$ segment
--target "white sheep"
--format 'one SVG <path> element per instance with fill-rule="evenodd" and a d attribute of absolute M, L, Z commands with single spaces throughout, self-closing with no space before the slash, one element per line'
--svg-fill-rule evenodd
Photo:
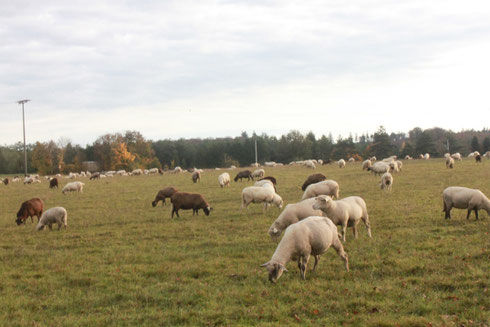
<path fill-rule="evenodd" d="M 332 180 L 323 181 L 308 185 L 304 192 L 301 201 L 306 199 L 315 197 L 319 195 L 329 195 L 339 200 L 339 185 L 336 181 Z"/>
<path fill-rule="evenodd" d="M 382 189 L 391 190 L 392 188 L 393 183 L 393 179 L 392 175 L 388 172 L 387 172 L 383 174 L 381 178 L 380 188 Z"/>
<path fill-rule="evenodd" d="M 123 170 L 119 170 L 115 173 L 118 175 L 122 176 L 126 174 L 126 172 L 123 168 Z"/>
<path fill-rule="evenodd" d="M 462 161 L 462 157 L 460 153 L 458 152 L 453 154 L 452 153 L 451 157 L 456 160 L 461 161 Z"/>
<path fill-rule="evenodd" d="M 424 154 L 424 158 L 425 160 L 429 160 L 430 159 L 430 155 L 431 154 L 428 153 Z"/>
<path fill-rule="evenodd" d="M 229 169 L 236 169 L 237 167 L 235 165 L 231 165 Z"/>
<path fill-rule="evenodd" d="M 474 209 L 476 218 L 478 221 L 478 210 L 482 209 L 486 211 L 489 216 L 490 214 L 490 201 L 480 190 L 463 187 L 452 186 L 447 188 L 443 192 L 443 210 L 445 213 L 445 219 L 451 219 L 450 212 L 453 207 L 460 209 L 467 209 L 467 214 L 466 219 L 469 219 L 470 213 Z"/>
<path fill-rule="evenodd" d="M 221 188 L 223 188 L 225 186 L 230 186 L 230 175 L 226 172 L 218 176 L 218 182 Z"/>
<path fill-rule="evenodd" d="M 313 209 L 313 204 L 317 201 L 313 197 L 293 204 L 288 204 L 270 227 L 269 230 L 269 235 L 273 238 L 278 238 L 281 234 L 288 226 L 298 222 L 299 221 L 311 216 L 322 216 L 322 211 Z"/>
<path fill-rule="evenodd" d="M 444 156 L 444 158 L 447 158 L 451 156 L 450 153 L 445 153 Z"/>
<path fill-rule="evenodd" d="M 454 159 L 451 157 L 446 157 L 446 168 L 448 168 L 452 169 L 454 166 Z"/>
<path fill-rule="evenodd" d="M 346 165 L 346 163 L 344 159 L 340 159 L 338 162 L 339 169 L 340 168 L 344 168 Z"/>
<path fill-rule="evenodd" d="M 66 184 L 63 188 L 62 193 L 65 194 L 68 192 L 72 192 L 77 191 L 81 193 L 83 193 L 83 187 L 85 184 L 81 182 L 77 181 L 73 182 L 71 182 Z"/>
<path fill-rule="evenodd" d="M 402 161 L 397 160 L 397 161 L 394 162 L 396 163 L 398 167 L 398 171 L 401 171 L 403 166 L 403 165 Z"/>
<path fill-rule="evenodd" d="M 138 168 L 139 169 L 134 169 L 130 174 L 131 176 L 136 175 L 141 175 L 143 174 L 143 170 Z"/>
<path fill-rule="evenodd" d="M 374 156 L 373 155 L 370 159 L 372 162 L 377 160 L 378 159 Z"/>
<path fill-rule="evenodd" d="M 243 189 L 241 194 L 242 202 L 241 208 L 247 208 L 250 203 L 264 203 L 264 207 L 267 209 L 268 205 L 272 203 L 276 205 L 278 208 L 282 208 L 283 202 L 282 198 L 276 193 L 273 187 L 251 186 Z"/>
<path fill-rule="evenodd" d="M 380 161 L 375 163 L 370 167 L 368 167 L 367 171 L 371 171 L 376 175 L 380 175 L 386 172 L 390 171 L 391 168 L 389 164 L 385 162 Z"/>
<path fill-rule="evenodd" d="M 265 173 L 264 169 L 259 169 L 255 170 L 252 174 L 252 177 L 256 178 L 260 178 L 264 177 Z"/>
<path fill-rule="evenodd" d="M 261 187 L 266 186 L 270 186 L 274 187 L 274 183 L 273 185 L 272 181 L 268 180 L 259 180 L 261 181 L 256 181 L 254 184 L 254 186 L 259 186 Z"/>
<path fill-rule="evenodd" d="M 159 170 L 159 169 L 155 167 L 148 170 L 149 174 L 158 174 Z"/>
<path fill-rule="evenodd" d="M 47 210 L 43 213 L 36 227 L 36 230 L 40 231 L 44 229 L 46 225 L 52 230 L 52 224 L 58 224 L 58 229 L 59 231 L 63 225 L 66 230 L 67 224 L 67 212 L 65 208 L 61 207 L 55 207 Z"/>
<path fill-rule="evenodd" d="M 322 159 L 318 159 L 318 161 L 317 159 L 318 165 L 323 165 L 323 160 Z"/>
<path fill-rule="evenodd" d="M 405 160 L 412 160 L 413 159 L 410 155 L 406 155 L 405 158 Z"/>
<path fill-rule="evenodd" d="M 182 173 L 183 170 L 182 169 L 180 166 L 177 166 L 177 168 L 176 166 L 172 172 L 173 173 L 175 174 Z"/>
<path fill-rule="evenodd" d="M 274 167 L 278 164 L 276 162 L 272 161 L 270 162 L 266 162 L 263 164 L 267 167 Z"/>
<path fill-rule="evenodd" d="M 316 169 L 316 167 L 315 163 L 311 160 L 308 160 L 304 162 L 304 164 L 307 168 Z"/>
<path fill-rule="evenodd" d="M 348 256 L 343 247 L 338 237 L 337 228 L 329 218 L 318 216 L 312 216 L 292 225 L 287 228 L 270 261 L 261 265 L 261 267 L 266 267 L 269 277 L 269 281 L 275 283 L 281 276 L 284 271 L 287 271 L 286 264 L 290 261 L 297 261 L 301 276 L 304 281 L 306 270 L 310 255 L 314 255 L 315 261 L 313 271 L 315 271 L 317 265 L 321 254 L 325 253 L 331 245 L 343 261 L 346 271 L 349 271 Z"/>
<path fill-rule="evenodd" d="M 368 160 L 363 161 L 362 166 L 362 170 L 367 170 L 370 166 L 371 168 L 372 164 L 371 160 L 367 159 Z"/>
<path fill-rule="evenodd" d="M 353 196 L 334 201 L 329 196 L 321 195 L 315 198 L 317 201 L 313 204 L 313 209 L 322 210 L 324 214 L 331 219 L 334 224 L 342 226 L 342 239 L 345 243 L 345 239 L 347 226 L 352 226 L 355 238 L 357 238 L 357 225 L 361 219 L 364 223 L 367 229 L 368 236 L 371 237 L 371 229 L 365 201 L 361 197 Z"/>
<path fill-rule="evenodd" d="M 485 157 L 488 159 L 490 159 L 490 151 L 488 151 L 482 156 Z"/>
<path fill-rule="evenodd" d="M 348 162 L 351 163 L 355 162 L 355 159 L 352 157 L 348 159 Z"/>
<path fill-rule="evenodd" d="M 393 161 L 388 163 L 390 167 L 389 171 L 391 172 L 395 172 L 398 173 L 399 171 L 399 166 L 396 161 Z"/>

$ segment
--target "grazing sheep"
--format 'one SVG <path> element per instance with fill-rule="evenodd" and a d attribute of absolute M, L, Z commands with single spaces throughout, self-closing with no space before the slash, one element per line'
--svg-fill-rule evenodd
<path fill-rule="evenodd" d="M 41 217 L 36 227 L 36 231 L 40 231 L 44 229 L 46 225 L 52 230 L 52 224 L 58 224 L 58 229 L 59 231 L 63 225 L 66 230 L 67 224 L 67 212 L 65 208 L 61 207 L 56 207 L 47 209 Z"/>
<path fill-rule="evenodd" d="M 138 169 L 134 169 L 130 174 L 131 176 L 138 175 L 143 175 L 143 170 L 139 168 Z"/>
<path fill-rule="evenodd" d="M 229 169 L 236 169 L 237 167 L 235 165 L 231 165 Z"/>
<path fill-rule="evenodd" d="M 423 154 L 419 154 L 419 159 L 424 159 L 424 155 Z"/>
<path fill-rule="evenodd" d="M 367 171 L 371 171 L 375 174 L 373 175 L 380 175 L 386 172 L 390 171 L 391 168 L 389 164 L 386 163 L 381 161 L 382 162 L 377 162 L 372 165 L 372 166 L 367 168 Z"/>
<path fill-rule="evenodd" d="M 391 190 L 392 188 L 393 183 L 393 179 L 392 175 L 388 172 L 387 172 L 382 175 L 381 180 L 380 188 L 382 189 Z"/>
<path fill-rule="evenodd" d="M 24 180 L 24 184 L 41 183 L 41 181 L 35 176 L 26 176 Z"/>
<path fill-rule="evenodd" d="M 462 157 L 460 153 L 458 152 L 451 155 L 451 157 L 455 160 L 462 161 Z"/>
<path fill-rule="evenodd" d="M 362 166 L 362 170 L 367 170 L 370 166 L 371 168 L 372 164 L 371 160 L 367 159 L 368 160 L 363 161 Z"/>
<path fill-rule="evenodd" d="M 41 199 L 37 198 L 32 198 L 32 199 L 25 201 L 22 203 L 20 208 L 17 213 L 16 217 L 17 217 L 16 221 L 17 225 L 19 225 L 26 222 L 27 218 L 29 217 L 31 218 L 31 222 L 33 222 L 33 216 L 37 216 L 39 222 L 41 216 L 43 212 L 43 203 Z"/>
<path fill-rule="evenodd" d="M 444 158 L 446 158 L 450 157 L 450 153 L 445 153 L 444 156 Z"/>
<path fill-rule="evenodd" d="M 20 181 L 20 177 L 16 176 L 12 179 L 12 182 L 16 182 Z"/>
<path fill-rule="evenodd" d="M 317 210 L 319 209 L 323 211 L 324 215 L 330 218 L 335 225 L 342 225 L 342 239 L 345 243 L 346 230 L 348 226 L 352 227 L 356 240 L 357 238 L 357 225 L 361 219 L 362 219 L 367 229 L 368 236 L 371 237 L 371 229 L 365 201 L 361 197 L 353 196 L 334 201 L 329 196 L 321 195 L 315 198 L 317 201 L 313 204 L 313 209 Z"/>
<path fill-rule="evenodd" d="M 251 170 L 244 170 L 239 172 L 234 179 L 235 182 L 237 182 L 239 178 L 241 182 L 242 180 L 242 178 L 247 178 L 249 182 L 251 178 L 253 182 L 254 180 Z"/>
<path fill-rule="evenodd" d="M 262 186 L 253 186 L 247 187 L 243 189 L 241 194 L 242 202 L 241 209 L 247 208 L 250 203 L 264 203 L 264 207 L 267 209 L 268 205 L 272 203 L 278 207 L 278 208 L 282 208 L 283 202 L 282 198 L 276 193 L 273 187 L 268 187 L 266 185 Z"/>
<path fill-rule="evenodd" d="M 339 169 L 340 168 L 344 168 L 346 165 L 346 163 L 344 159 L 340 159 L 338 162 Z"/>
<path fill-rule="evenodd" d="M 478 155 L 475 155 L 475 160 L 477 163 L 481 163 L 482 162 L 482 158 L 480 154 L 476 154 Z"/>
<path fill-rule="evenodd" d="M 176 192 L 171 196 L 172 208 L 172 212 L 171 216 L 173 219 L 174 213 L 179 217 L 178 211 L 181 209 L 184 210 L 188 210 L 192 209 L 194 214 L 198 215 L 198 210 L 202 209 L 206 216 L 210 216 L 209 215 L 212 209 L 209 204 L 201 194 L 182 192 Z"/>
<path fill-rule="evenodd" d="M 424 158 L 425 160 L 429 160 L 430 159 L 430 155 L 431 154 L 428 153 L 424 154 Z"/>
<path fill-rule="evenodd" d="M 410 155 L 406 155 L 405 158 L 405 160 L 412 160 L 413 159 Z"/>
<path fill-rule="evenodd" d="M 473 209 L 477 220 L 478 220 L 478 210 L 482 209 L 486 211 L 489 216 L 490 214 L 490 201 L 480 190 L 454 186 L 446 188 L 443 192 L 443 210 L 445 213 L 445 219 L 451 219 L 450 212 L 453 207 L 460 209 L 467 209 L 467 214 L 466 219 L 469 219 L 470 214 Z"/>
<path fill-rule="evenodd" d="M 101 173 L 100 172 L 96 172 L 92 174 L 89 179 L 90 180 L 100 179 L 101 175 Z"/>
<path fill-rule="evenodd" d="M 167 187 L 157 192 L 154 202 L 153 200 L 152 205 L 154 207 L 159 203 L 157 202 L 162 201 L 162 206 L 166 205 L 166 198 L 171 198 L 172 194 L 178 191 L 176 188 L 172 187 Z"/>
<path fill-rule="evenodd" d="M 8 177 L 4 179 L 3 178 L 2 182 L 4 185 L 8 185 L 9 183 L 9 178 Z"/>
<path fill-rule="evenodd" d="M 398 171 L 402 171 L 403 164 L 402 161 L 397 160 L 397 161 L 394 162 L 396 163 L 398 167 Z"/>
<path fill-rule="evenodd" d="M 116 174 L 121 176 L 125 176 L 123 175 L 127 174 L 125 170 L 124 169 L 116 171 Z"/>
<path fill-rule="evenodd" d="M 315 271 L 317 265 L 321 254 L 325 253 L 331 245 L 343 261 L 346 271 L 349 271 L 348 256 L 343 247 L 338 237 L 337 228 L 329 218 L 318 216 L 312 216 L 291 225 L 287 228 L 270 261 L 261 265 L 267 269 L 270 282 L 275 283 L 281 276 L 284 271 L 287 271 L 286 264 L 290 261 L 297 261 L 300 272 L 301 278 L 305 279 L 306 270 L 310 255 L 314 255 L 315 261 L 313 271 Z"/>
<path fill-rule="evenodd" d="M 394 172 L 398 173 L 399 171 L 399 166 L 396 161 L 392 161 L 388 163 L 390 168 L 389 170 L 390 172 Z"/>
<path fill-rule="evenodd" d="M 265 173 L 264 169 L 258 169 L 254 171 L 252 175 L 253 178 L 260 178 L 264 177 Z"/>
<path fill-rule="evenodd" d="M 446 157 L 446 168 L 452 169 L 454 166 L 454 159 L 451 157 Z"/>
<path fill-rule="evenodd" d="M 148 170 L 148 174 L 158 174 L 159 172 L 159 168 L 152 168 Z"/>
<path fill-rule="evenodd" d="M 218 182 L 221 188 L 223 188 L 225 186 L 230 186 L 230 175 L 226 172 L 218 176 Z"/>
<path fill-rule="evenodd" d="M 65 194 L 69 192 L 73 192 L 77 191 L 81 193 L 83 193 L 83 187 L 85 184 L 81 182 L 78 181 L 72 182 L 66 184 L 63 189 L 61 193 Z"/>
<path fill-rule="evenodd" d="M 281 235 L 282 231 L 286 229 L 290 225 L 311 216 L 321 216 L 323 211 L 313 209 L 313 204 L 317 201 L 313 197 L 293 204 L 288 204 L 270 227 L 269 230 L 269 234 L 271 238 L 275 238 Z"/>
<path fill-rule="evenodd" d="M 260 167 L 260 164 L 258 163 L 254 163 L 250 164 L 250 167 Z"/>
<path fill-rule="evenodd" d="M 332 160 L 331 159 L 327 159 L 323 161 L 323 165 L 331 164 L 332 162 Z"/>
<path fill-rule="evenodd" d="M 269 176 L 267 176 L 262 178 L 258 181 L 265 180 L 270 180 L 273 184 L 274 186 L 277 185 L 277 181 L 275 177 Z"/>
<path fill-rule="evenodd" d="M 482 156 L 485 157 L 488 159 L 490 159 L 490 151 L 488 151 Z"/>
<path fill-rule="evenodd" d="M 56 177 L 52 179 L 51 178 L 49 188 L 51 188 L 51 189 L 55 187 L 58 188 L 58 180 Z"/>
<path fill-rule="evenodd" d="M 351 163 L 355 162 L 355 158 L 352 157 L 348 159 L 348 162 Z"/>
<path fill-rule="evenodd" d="M 372 162 L 377 160 L 378 159 L 374 156 L 373 155 L 370 159 Z"/>
<path fill-rule="evenodd" d="M 319 174 L 315 174 L 308 176 L 308 177 L 303 184 L 301 188 L 303 192 L 304 191 L 305 191 L 308 186 L 312 184 L 320 182 L 326 180 L 326 178 L 323 174 L 317 173 Z"/>
<path fill-rule="evenodd" d="M 200 182 L 201 178 L 201 172 L 197 171 L 195 171 L 192 175 L 192 181 L 195 183 Z"/>
<path fill-rule="evenodd" d="M 304 164 L 307 168 L 316 169 L 315 163 L 311 160 L 307 160 Z"/>
<path fill-rule="evenodd" d="M 273 167 L 277 166 L 277 163 L 273 161 L 269 162 L 266 162 L 263 164 L 267 167 Z"/>
<path fill-rule="evenodd" d="M 302 200 L 315 197 L 319 195 L 329 195 L 339 200 L 339 185 L 336 181 L 332 180 L 326 180 L 320 182 L 309 185 L 306 189 L 302 197 Z"/>

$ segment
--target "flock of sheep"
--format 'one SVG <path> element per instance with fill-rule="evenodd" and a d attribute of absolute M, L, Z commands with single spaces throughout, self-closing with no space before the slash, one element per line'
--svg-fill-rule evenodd
<path fill-rule="evenodd" d="M 308 177 L 302 185 L 303 195 L 298 203 L 288 204 L 269 228 L 269 234 L 272 239 L 276 239 L 285 231 L 283 236 L 270 260 L 262 265 L 267 269 L 270 282 L 276 282 L 286 270 L 286 264 L 290 261 L 297 261 L 301 277 L 305 280 L 306 268 L 311 255 L 315 258 L 314 271 L 321 256 L 330 246 L 335 249 L 344 263 L 346 270 L 349 270 L 348 256 L 343 247 L 342 242 L 346 242 L 346 227 L 351 227 L 357 239 L 357 226 L 361 220 L 367 229 L 367 235 L 371 237 L 371 228 L 366 203 L 360 196 L 340 197 L 340 186 L 335 180 L 327 180 L 323 174 L 313 174 Z M 244 179 L 255 181 L 254 185 L 243 188 L 241 195 L 241 209 L 247 208 L 251 203 L 263 203 L 266 209 L 272 204 L 282 209 L 283 201 L 280 195 L 276 193 L 277 178 L 265 175 L 265 170 L 260 168 L 254 171 L 244 170 L 237 173 L 234 182 Z M 483 209 L 490 215 L 490 200 L 479 190 L 462 187 L 447 187 L 443 193 L 443 199 L 445 218 L 449 220 L 451 208 L 466 209 L 468 219 L 472 210 L 478 220 L 478 210 Z M 181 192 L 174 187 L 166 187 L 158 192 L 152 204 L 154 208 L 161 200 L 164 206 L 168 197 L 172 205 L 172 217 L 176 214 L 179 218 L 179 210 L 193 210 L 193 215 L 202 210 L 207 216 L 213 210 L 202 194 Z M 53 224 L 58 224 L 58 229 L 67 226 L 67 211 L 62 207 L 51 208 L 43 212 L 43 203 L 38 197 L 24 202 L 18 212 L 16 221 L 18 225 L 25 223 L 28 217 L 38 216 L 37 230 L 42 230 L 47 226 L 51 229 Z M 378 161 L 373 157 L 362 162 L 362 169 L 381 176 L 380 188 L 390 190 L 393 184 L 393 173 L 400 172 L 404 164 L 394 156 Z M 147 171 L 139 169 L 133 170 L 130 174 L 124 171 L 97 173 L 92 174 L 85 172 L 79 174 L 71 173 L 67 178 L 75 178 L 85 176 L 94 179 L 117 175 L 125 176 L 164 173 L 155 167 Z M 61 193 L 76 192 L 82 193 L 85 184 L 79 181 L 66 183 Z M 308 168 L 315 168 L 323 163 L 320 159 L 291 162 L 291 165 L 303 165 Z M 228 171 L 218 175 L 218 183 L 221 188 L 229 187 L 231 179 Z M 461 160 L 461 155 L 457 153 L 452 155 L 446 154 L 446 166 L 452 169 L 455 160 Z M 202 170 L 192 169 L 192 179 L 195 184 L 200 181 Z M 25 184 L 40 182 L 38 175 L 26 177 Z M 58 176 L 50 179 L 50 188 L 58 187 Z M 473 152 L 469 157 L 474 157 L 477 162 L 481 161 L 481 155 Z M 340 169 L 346 166 L 346 161 L 342 159 L 337 162 Z M 266 162 L 266 167 L 274 167 L 280 164 L 273 162 Z M 183 172 L 179 166 L 171 172 L 176 173 Z M 483 155 L 490 159 L 490 151 Z M 427 160 L 431 157 L 427 153 L 423 158 Z M 340 235 L 336 226 L 341 226 Z"/>

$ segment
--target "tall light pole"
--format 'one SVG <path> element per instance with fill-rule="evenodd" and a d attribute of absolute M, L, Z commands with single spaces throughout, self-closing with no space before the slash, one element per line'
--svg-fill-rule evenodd
<path fill-rule="evenodd" d="M 25 128 L 24 108 L 24 105 L 25 103 L 31 101 L 28 99 L 24 99 L 26 100 L 21 100 L 17 102 L 22 105 L 22 109 L 23 127 L 23 133 L 24 151 L 24 164 L 25 176 L 27 176 L 27 160 L 26 147 Z"/>

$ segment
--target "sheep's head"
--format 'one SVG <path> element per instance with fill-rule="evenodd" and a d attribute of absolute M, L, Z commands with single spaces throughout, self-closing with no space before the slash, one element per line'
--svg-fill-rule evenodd
<path fill-rule="evenodd" d="M 24 222 L 23 221 L 21 217 L 19 217 L 14 221 L 18 224 L 16 225 L 20 225 Z"/>
<path fill-rule="evenodd" d="M 282 231 L 277 228 L 275 223 L 270 227 L 269 232 L 268 232 L 271 238 L 275 239 L 279 237 Z"/>
<path fill-rule="evenodd" d="M 279 208 L 282 209 L 283 205 L 283 200 L 279 195 L 275 194 L 273 199 L 273 203 Z"/>
<path fill-rule="evenodd" d="M 152 204 L 153 207 L 156 207 L 157 204 L 156 201 L 153 201 Z"/>
<path fill-rule="evenodd" d="M 208 206 L 207 208 L 206 206 L 203 210 L 206 216 L 209 216 L 210 212 L 214 209 L 213 208 Z"/>
<path fill-rule="evenodd" d="M 262 264 L 261 267 L 266 267 L 267 270 L 269 275 L 269 281 L 273 283 L 277 282 L 277 281 L 282 275 L 284 271 L 288 271 L 285 267 L 285 266 L 279 263 L 269 261 L 269 262 Z"/>
<path fill-rule="evenodd" d="M 326 195 L 320 195 L 315 198 L 316 202 L 313 204 L 312 208 L 315 210 L 320 210 L 324 211 L 331 207 L 333 201 L 331 197 Z"/>

